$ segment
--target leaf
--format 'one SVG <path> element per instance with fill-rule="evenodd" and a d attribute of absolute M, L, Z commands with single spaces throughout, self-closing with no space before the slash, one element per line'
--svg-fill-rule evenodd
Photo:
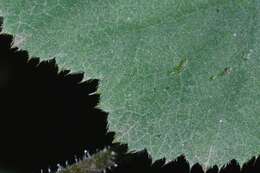
<path fill-rule="evenodd" d="M 260 152 L 260 115 L 260 79 L 259 42 L 260 28 L 259 21 L 260 4 L 259 0 L 232 0 L 228 1 L 222 0 L 216 1 L 196 0 L 192 1 L 174 0 L 159 1 L 133 0 L 128 1 L 110 0 L 87 0 L 68 1 L 52 0 L 38 1 L 24 0 L 18 1 L 0 0 L 0 13 L 6 17 L 5 30 L 16 35 L 15 43 L 27 49 L 34 55 L 47 58 L 55 56 L 60 65 L 66 67 L 72 67 L 74 71 L 79 69 L 84 71 L 92 77 L 101 79 L 99 92 L 102 93 L 100 107 L 109 112 L 110 129 L 117 132 L 117 140 L 129 143 L 130 149 L 141 149 L 145 148 L 156 158 L 165 157 L 170 159 L 184 153 L 191 164 L 198 162 L 208 167 L 214 164 L 221 165 L 234 158 L 241 163 Z M 184 65 L 179 65 L 184 59 L 188 60 L 185 67 L 178 71 L 178 75 L 168 74 L 173 70 Z"/>

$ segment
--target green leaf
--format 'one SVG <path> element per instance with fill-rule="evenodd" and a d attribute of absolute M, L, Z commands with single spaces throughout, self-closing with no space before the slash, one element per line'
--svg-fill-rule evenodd
<path fill-rule="evenodd" d="M 139 149 L 147 148 L 154 158 L 166 157 L 170 160 L 183 153 L 191 163 L 199 162 L 206 166 L 223 164 L 235 157 L 240 163 L 259 153 L 260 149 L 260 70 L 259 66 L 260 46 L 260 0 L 220 0 L 216 1 L 198 0 L 191 1 L 175 0 L 132 0 L 128 1 L 110 0 L 42 0 L 38 1 L 26 0 L 15 1 L 5 0 L 0 0 L 0 14 L 5 17 L 5 30 L 16 35 L 15 44 L 28 50 L 33 55 L 47 58 L 55 56 L 59 64 L 65 67 L 72 67 L 75 71 L 82 70 L 94 78 L 101 78 L 101 87 L 99 91 L 102 95 L 101 107 L 109 113 L 110 130 L 117 131 L 117 141 L 128 142 L 131 149 Z"/>

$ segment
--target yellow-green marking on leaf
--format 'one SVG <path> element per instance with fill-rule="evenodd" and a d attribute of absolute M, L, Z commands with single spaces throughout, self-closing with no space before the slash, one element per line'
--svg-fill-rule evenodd
<path fill-rule="evenodd" d="M 188 63 L 188 61 L 185 57 L 185 59 L 182 59 L 179 63 L 179 64 L 175 66 L 173 71 L 169 73 L 171 74 L 169 75 L 178 74 L 179 74 L 184 70 Z"/>

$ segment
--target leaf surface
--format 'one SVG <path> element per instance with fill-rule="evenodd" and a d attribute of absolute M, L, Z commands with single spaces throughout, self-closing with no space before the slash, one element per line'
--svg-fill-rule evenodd
<path fill-rule="evenodd" d="M 131 0 L 127 1 L 119 0 L 78 0 L 74 1 L 66 0 L 22 0 L 18 1 L 0 0 L 0 15 L 5 16 L 5 30 L 16 35 L 15 44 L 28 50 L 33 55 L 49 58 L 55 56 L 60 65 L 78 70 L 84 71 L 92 77 L 101 79 L 101 107 L 109 113 L 110 130 L 117 131 L 117 141 L 127 142 L 131 149 L 141 150 L 146 147 L 155 159 L 165 157 L 171 160 L 184 152 L 191 163 L 199 162 L 207 166 L 214 164 L 223 164 L 234 158 L 241 163 L 260 152 L 260 60 L 260 0 L 221 0 L 217 1 L 199 0 L 190 1 L 176 0 Z"/>

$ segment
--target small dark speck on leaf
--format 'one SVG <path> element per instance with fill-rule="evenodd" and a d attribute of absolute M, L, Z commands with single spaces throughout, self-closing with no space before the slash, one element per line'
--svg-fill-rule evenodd
<path fill-rule="evenodd" d="M 159 134 L 155 136 L 158 138 L 160 138 L 162 136 Z"/>
<path fill-rule="evenodd" d="M 225 67 L 227 68 L 223 68 L 225 69 L 219 73 L 215 75 L 213 75 L 208 79 L 210 80 L 214 80 L 218 77 L 228 75 L 231 73 L 232 69 L 231 67 Z"/>
<path fill-rule="evenodd" d="M 220 74 L 223 75 L 229 75 L 231 73 L 232 69 L 231 67 L 226 67 L 222 73 Z"/>

